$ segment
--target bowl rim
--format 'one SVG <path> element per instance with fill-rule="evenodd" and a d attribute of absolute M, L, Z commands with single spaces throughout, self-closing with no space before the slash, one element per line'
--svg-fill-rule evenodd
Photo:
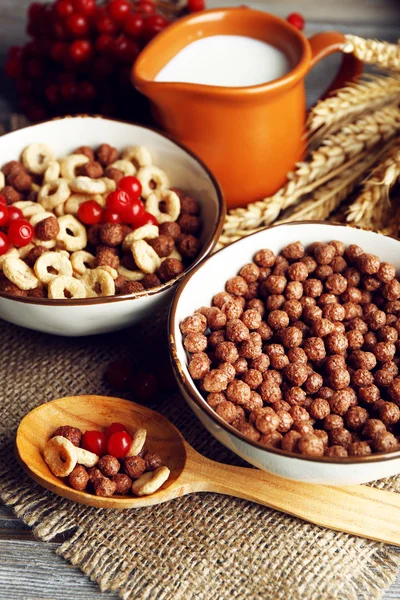
<path fill-rule="evenodd" d="M 226 214 L 226 207 L 221 187 L 217 179 L 207 165 L 192 151 L 169 134 L 153 127 L 121 119 L 105 117 L 97 114 L 78 114 L 74 115 L 64 115 L 36 123 L 31 123 L 2 135 L 1 139 L 25 129 L 59 121 L 87 118 L 119 123 L 124 125 L 135 126 L 153 132 L 170 141 L 196 161 L 203 169 L 209 177 L 216 192 L 218 204 L 216 226 L 214 231 L 208 243 L 204 246 L 194 262 L 187 267 L 176 277 L 154 288 L 133 294 L 129 294 L 79 299 L 56 299 L 14 296 L 0 291 L 0 298 L 26 304 L 33 304 L 39 306 L 85 306 L 119 302 L 153 296 L 159 293 L 170 289 L 178 282 L 183 279 L 210 254 L 216 245 L 222 232 Z"/>
<path fill-rule="evenodd" d="M 170 356 L 175 375 L 181 390 L 185 392 L 201 411 L 205 413 L 217 425 L 239 440 L 248 444 L 261 451 L 289 458 L 310 462 L 351 465 L 382 462 L 400 458 L 400 450 L 389 453 L 378 453 L 360 457 L 347 457 L 339 458 L 323 456 L 319 457 L 307 456 L 272 447 L 268 447 L 246 436 L 224 420 L 210 407 L 200 393 L 191 377 L 186 377 L 177 354 L 177 341 L 174 333 L 177 308 L 180 298 L 189 280 L 196 275 L 197 271 L 213 258 L 217 254 L 236 244 L 239 244 L 249 237 L 255 236 L 267 230 L 284 226 L 308 225 L 330 225 L 343 228 L 358 229 L 393 239 L 400 243 L 400 239 L 390 235 L 384 236 L 376 231 L 357 226 L 337 222 L 304 220 L 295 222 L 279 223 L 265 227 L 233 242 L 212 255 L 194 268 L 183 283 L 178 286 L 171 304 L 168 320 L 168 335 L 170 350 Z"/>

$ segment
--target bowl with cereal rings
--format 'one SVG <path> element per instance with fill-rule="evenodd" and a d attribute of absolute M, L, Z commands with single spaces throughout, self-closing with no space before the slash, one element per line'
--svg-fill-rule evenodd
<path fill-rule="evenodd" d="M 91 335 L 121 329 L 151 314 L 170 301 L 175 285 L 213 249 L 221 232 L 225 211 L 223 199 L 217 182 L 206 166 L 189 151 L 165 135 L 149 128 L 99 117 L 79 116 L 57 119 L 15 131 L 0 138 L 0 317 L 15 324 L 43 332 L 69 336 Z"/>
<path fill-rule="evenodd" d="M 221 250 L 196 267 L 177 291 L 171 308 L 169 324 L 171 358 L 180 389 L 193 412 L 213 436 L 235 453 L 255 466 L 283 477 L 306 482 L 340 485 L 368 482 L 400 473 L 400 240 L 373 232 L 333 223 L 299 222 L 272 226 L 242 239 Z"/>

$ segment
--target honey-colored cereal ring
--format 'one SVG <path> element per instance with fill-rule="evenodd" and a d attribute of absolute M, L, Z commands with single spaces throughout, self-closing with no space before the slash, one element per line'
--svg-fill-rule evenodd
<path fill-rule="evenodd" d="M 116 190 L 116 183 L 113 179 L 105 177 L 100 177 L 102 178 L 99 178 L 95 181 L 103 182 L 106 187 L 106 189 L 105 193 L 109 193 Z"/>
<path fill-rule="evenodd" d="M 54 217 L 54 214 L 50 212 L 44 211 L 45 210 L 41 207 L 43 210 L 37 212 L 33 214 L 32 215 L 29 219 L 30 224 L 35 228 L 36 224 L 45 219 L 50 217 Z"/>
<path fill-rule="evenodd" d="M 105 297 L 106 296 L 111 296 L 115 294 L 115 286 L 113 278 L 107 271 L 101 268 L 94 269 L 87 269 L 82 278 L 82 282 L 88 287 L 95 296 Z"/>
<path fill-rule="evenodd" d="M 67 477 L 75 467 L 77 463 L 77 449 L 67 438 L 60 436 L 56 436 L 47 441 L 44 450 L 44 459 L 53 474 L 58 477 Z"/>
<path fill-rule="evenodd" d="M 73 193 L 64 204 L 64 214 L 68 214 L 77 215 L 80 205 L 85 202 L 89 200 L 93 200 L 97 202 L 101 207 L 105 207 L 105 198 L 100 194 L 96 194 L 92 196 L 88 196 L 87 194 L 83 194 Z"/>
<path fill-rule="evenodd" d="M 45 210 L 42 205 L 41 205 L 36 202 L 26 201 L 19 201 L 14 203 L 13 206 L 21 210 L 24 217 L 29 220 L 34 215 L 45 212 Z"/>
<path fill-rule="evenodd" d="M 120 159 L 111 164 L 108 168 L 114 168 L 119 170 L 123 172 L 125 176 L 134 176 L 137 170 L 133 163 L 132 162 L 128 160 Z"/>
<path fill-rule="evenodd" d="M 135 240 L 144 239 L 153 239 L 159 236 L 159 228 L 155 225 L 147 224 L 136 229 L 130 233 L 124 238 L 122 246 L 125 251 L 129 250 L 131 248 L 132 244 Z"/>
<path fill-rule="evenodd" d="M 62 254 L 57 252 L 46 252 L 37 259 L 34 265 L 34 270 L 37 277 L 42 284 L 48 284 L 55 278 L 61 276 L 72 276 L 73 272 L 72 264 L 68 258 Z M 49 271 L 50 268 L 52 272 Z"/>
<path fill-rule="evenodd" d="M 19 253 L 17 249 L 15 248 L 11 248 L 8 252 L 2 255 L 0 255 L 0 272 L 3 268 L 3 266 L 6 259 L 12 257 L 17 258 L 19 257 Z"/>
<path fill-rule="evenodd" d="M 47 145 L 42 143 L 33 143 L 25 148 L 22 153 L 22 161 L 26 169 L 32 173 L 37 174 L 43 174 L 49 165 L 54 159 L 53 153 Z"/>
<path fill-rule="evenodd" d="M 144 278 L 145 273 L 139 270 L 131 270 L 121 265 L 119 265 L 117 270 L 119 275 L 120 275 L 129 281 L 139 281 Z"/>
<path fill-rule="evenodd" d="M 58 218 L 60 229 L 57 239 L 57 245 L 62 249 L 72 252 L 84 249 L 87 244 L 87 235 L 85 227 L 72 215 L 65 215 Z"/>
<path fill-rule="evenodd" d="M 114 279 L 118 278 L 118 274 L 117 270 L 112 267 L 108 265 L 101 265 L 96 268 L 106 272 Z"/>
<path fill-rule="evenodd" d="M 41 187 L 40 191 L 38 193 L 38 203 L 42 205 L 45 210 L 52 210 L 57 206 L 64 203 L 68 199 L 71 194 L 71 191 L 69 186 L 67 180 L 61 178 L 50 182 Z"/>
<path fill-rule="evenodd" d="M 173 190 L 162 190 L 158 192 L 150 194 L 147 198 L 145 205 L 146 211 L 155 216 L 159 223 L 169 222 L 177 220 L 180 214 L 181 204 L 178 196 Z M 160 202 L 164 202 L 166 207 L 166 212 L 160 212 Z"/>
<path fill-rule="evenodd" d="M 147 433 L 146 429 L 140 427 L 131 437 L 132 441 L 130 449 L 126 455 L 127 457 L 132 456 L 137 456 L 142 450 L 145 444 Z"/>
<path fill-rule="evenodd" d="M 84 165 L 89 161 L 88 157 L 82 154 L 72 154 L 60 160 L 61 176 L 69 181 L 74 180 L 77 176 L 76 169 Z"/>
<path fill-rule="evenodd" d="M 95 256 L 88 252 L 84 250 L 80 250 L 72 253 L 70 259 L 73 271 L 79 275 L 83 275 L 88 268 L 94 268 L 96 261 Z"/>
<path fill-rule="evenodd" d="M 144 240 L 137 240 L 133 242 L 131 249 L 134 260 L 138 267 L 145 273 L 154 273 L 159 267 L 161 263 L 160 258 L 153 248 Z"/>
<path fill-rule="evenodd" d="M 46 183 L 57 180 L 60 176 L 60 164 L 57 160 L 53 160 L 55 161 L 50 162 L 44 173 L 43 178 L 43 182 Z"/>
<path fill-rule="evenodd" d="M 65 214 L 65 203 L 61 204 L 60 204 L 54 208 L 54 214 L 58 217 L 64 216 Z"/>
<path fill-rule="evenodd" d="M 0 172 L 0 192 L 5 186 L 5 177 L 3 172 L 1 170 Z"/>
<path fill-rule="evenodd" d="M 55 248 L 56 244 L 56 240 L 55 239 L 47 240 L 41 240 L 37 238 L 33 238 L 32 243 L 36 246 L 42 246 L 48 249 L 50 249 Z"/>
<path fill-rule="evenodd" d="M 75 278 L 70 276 L 58 276 L 51 280 L 48 286 L 48 297 L 52 299 L 64 299 L 71 298 L 78 299 L 87 297 L 85 285 L 82 282 Z M 67 291 L 68 295 L 65 295 Z"/>
<path fill-rule="evenodd" d="M 15 284 L 20 290 L 28 290 L 33 289 L 38 286 L 38 281 L 32 269 L 22 260 L 18 257 L 14 256 L 8 256 L 3 263 L 3 271 L 8 280 Z"/>
<path fill-rule="evenodd" d="M 89 177 L 84 176 L 80 176 L 70 181 L 70 187 L 73 192 L 77 192 L 83 194 L 104 194 L 107 190 L 107 185 L 103 179 L 93 179 Z"/>
<path fill-rule="evenodd" d="M 77 447 L 76 450 L 77 459 L 77 463 L 87 467 L 93 467 L 97 464 L 99 460 L 99 456 L 94 453 L 93 453 L 82 448 Z"/>
<path fill-rule="evenodd" d="M 150 153 L 146 147 L 142 146 L 130 146 L 125 149 L 122 154 L 122 158 L 132 163 L 136 170 L 137 170 L 143 167 L 148 167 L 152 165 L 152 158 Z"/>
<path fill-rule="evenodd" d="M 167 480 L 170 474 L 170 470 L 165 466 L 162 466 L 154 471 L 147 472 L 140 476 L 132 485 L 131 489 L 132 493 L 138 496 L 143 496 L 152 494 L 158 490 Z"/>
<path fill-rule="evenodd" d="M 140 168 L 136 175 L 140 182 L 142 186 L 142 197 L 147 198 L 152 194 L 157 191 L 164 190 L 169 187 L 169 181 L 168 177 L 165 172 L 161 169 L 155 166 L 149 166 Z"/>

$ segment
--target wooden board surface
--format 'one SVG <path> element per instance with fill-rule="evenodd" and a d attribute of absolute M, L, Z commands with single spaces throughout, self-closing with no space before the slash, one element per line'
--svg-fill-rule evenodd
<path fill-rule="evenodd" d="M 117 594 L 111 593 L 101 594 L 97 586 L 76 568 L 69 565 L 54 553 L 63 540 L 62 536 L 46 543 L 36 540 L 30 529 L 14 516 L 10 508 L 0 507 L 0 597 L 9 600 L 97 600 L 118 598 Z M 317 31 L 333 29 L 369 37 L 396 41 L 400 34 L 400 0 L 336 0 L 332 2 L 325 0 L 301 0 L 296 1 L 282 0 L 251 0 L 248 5 L 284 16 L 293 11 L 301 11 L 307 19 L 306 34 L 311 35 Z M 26 9 L 31 0 L 0 0 L 0 20 L 1 26 L 0 49 L 0 70 L 9 45 L 21 43 L 25 38 L 24 30 Z M 331 71 L 337 63 L 337 57 L 333 57 L 316 68 L 308 77 L 307 86 L 309 103 L 313 102 L 328 83 Z M 11 110 L 9 86 L 0 74 L 0 121 L 5 121 Z M 384 600 L 400 600 L 400 579 L 400 575 L 384 596 Z M 211 7 L 244 4 L 243 0 L 210 0 L 206 3 Z"/>

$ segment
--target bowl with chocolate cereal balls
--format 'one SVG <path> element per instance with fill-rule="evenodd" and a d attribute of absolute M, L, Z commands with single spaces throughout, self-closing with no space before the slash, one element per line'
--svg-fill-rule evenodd
<path fill-rule="evenodd" d="M 78 116 L 57 119 L 15 131 L 0 138 L 0 317 L 18 325 L 48 333 L 71 336 L 92 335 L 124 328 L 153 313 L 171 300 L 174 286 L 214 248 L 222 228 L 225 210 L 219 186 L 212 174 L 192 153 L 165 135 L 149 128 L 99 117 Z"/>
<path fill-rule="evenodd" d="M 340 485 L 363 483 L 398 474 L 400 467 L 400 240 L 373 232 L 330 223 L 300 222 L 274 226 L 248 236 L 216 253 L 197 267 L 177 290 L 171 310 L 169 323 L 171 356 L 178 384 L 191 409 L 212 435 L 231 450 L 255 466 L 283 477 L 306 482 Z"/>

